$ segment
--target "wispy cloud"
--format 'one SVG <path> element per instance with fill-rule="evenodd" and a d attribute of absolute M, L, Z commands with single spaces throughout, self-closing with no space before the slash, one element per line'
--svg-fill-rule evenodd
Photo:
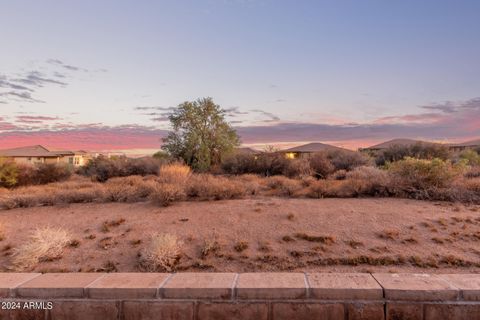
<path fill-rule="evenodd" d="M 36 69 L 45 69 L 45 63 L 32 70 L 19 74 L 12 75 L 0 74 L 0 97 L 3 97 L 0 103 L 7 104 L 13 102 L 43 103 L 44 101 L 33 96 L 34 94 L 36 95 L 38 90 L 47 86 L 58 86 L 63 88 L 69 85 L 66 81 L 69 76 L 72 73 L 80 71 L 88 72 L 88 70 L 83 68 L 67 64 L 57 59 L 50 59 L 45 62 L 49 65 L 48 69 L 52 69 L 47 73 L 44 71 L 39 71 Z"/>
<path fill-rule="evenodd" d="M 276 115 L 272 113 L 259 109 L 252 109 L 251 112 L 257 113 L 267 118 L 266 119 L 261 121 L 265 122 L 275 122 L 280 121 L 280 118 Z"/>

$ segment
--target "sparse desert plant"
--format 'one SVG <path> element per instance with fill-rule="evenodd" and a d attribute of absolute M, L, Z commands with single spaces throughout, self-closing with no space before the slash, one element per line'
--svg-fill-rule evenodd
<path fill-rule="evenodd" d="M 367 195 L 371 196 L 378 195 L 388 195 L 388 191 L 390 183 L 390 178 L 387 172 L 383 170 L 373 167 L 361 166 L 363 167 L 358 167 L 351 171 L 347 173 L 345 182 L 344 186 L 348 187 L 354 196 Z"/>
<path fill-rule="evenodd" d="M 72 174 L 71 169 L 66 165 L 46 163 L 42 163 L 37 165 L 36 165 L 32 179 L 34 180 L 27 184 L 36 184 L 38 185 L 67 180 Z"/>
<path fill-rule="evenodd" d="M 375 161 L 377 165 L 384 165 L 388 163 L 399 161 L 409 157 L 411 158 L 431 160 L 437 158 L 442 160 L 446 160 L 450 158 L 450 153 L 448 147 L 443 145 L 431 143 L 424 143 L 420 142 L 412 145 L 394 145 L 383 151 L 379 153 L 376 157 Z"/>
<path fill-rule="evenodd" d="M 15 270 L 23 270 L 32 268 L 38 263 L 44 261 L 50 261 L 56 259 L 61 258 L 64 248 L 70 243 L 71 239 L 70 234 L 65 230 L 60 228 L 56 228 L 45 227 L 47 228 L 38 229 L 34 231 L 27 242 L 15 249 L 12 258 L 12 265 Z"/>
<path fill-rule="evenodd" d="M 155 185 L 154 190 L 150 195 L 150 200 L 155 203 L 162 206 L 169 206 L 172 202 L 185 200 L 186 196 L 185 187 L 182 185 L 170 183 L 160 183 Z"/>
<path fill-rule="evenodd" d="M 239 252 L 243 252 L 244 250 L 248 249 L 249 245 L 248 246 L 248 242 L 244 241 L 241 241 L 237 242 L 234 246 L 235 251 Z"/>
<path fill-rule="evenodd" d="M 12 187 L 16 185 L 18 181 L 18 168 L 14 161 L 9 159 L 1 158 L 0 156 L 0 187 Z"/>
<path fill-rule="evenodd" d="M 480 178 L 480 164 L 479 166 L 475 166 L 471 167 L 466 171 L 464 176 L 467 178 Z"/>
<path fill-rule="evenodd" d="M 383 230 L 383 231 L 377 234 L 379 238 L 383 239 L 394 240 L 398 239 L 400 234 L 401 233 L 397 230 L 393 229 L 386 229 L 388 230 Z"/>
<path fill-rule="evenodd" d="M 310 162 L 306 159 L 292 159 L 288 161 L 283 173 L 286 176 L 290 178 L 294 178 L 311 176 L 313 173 L 313 171 L 310 165 Z"/>
<path fill-rule="evenodd" d="M 174 163 L 162 166 L 161 166 L 159 170 L 159 181 L 163 183 L 167 183 L 181 185 L 185 184 L 191 175 L 191 171 L 190 167 L 180 163 Z"/>
<path fill-rule="evenodd" d="M 282 176 L 275 176 L 266 178 L 266 183 L 267 187 L 274 191 L 277 194 L 283 196 L 289 196 L 289 197 L 293 196 L 302 189 L 302 184 L 300 180 L 292 179 Z"/>
<path fill-rule="evenodd" d="M 104 182 L 113 177 L 123 177 L 131 175 L 140 175 L 144 176 L 146 175 L 157 174 L 161 161 L 153 158 L 145 158 L 135 159 L 124 157 L 125 156 L 108 158 L 104 156 L 99 156 L 89 161 L 84 167 L 80 168 L 78 172 L 83 175 L 89 177 L 96 181 Z"/>
<path fill-rule="evenodd" d="M 327 157 L 331 163 L 334 167 L 335 171 L 342 170 L 350 171 L 357 167 L 370 165 L 371 159 L 366 155 L 356 151 L 345 150 L 337 149 L 325 151 Z"/>
<path fill-rule="evenodd" d="M 329 245 L 335 243 L 335 237 L 331 236 L 315 236 L 309 235 L 305 233 L 296 233 L 295 236 L 296 238 L 312 242 L 318 242 Z"/>
<path fill-rule="evenodd" d="M 248 192 L 245 185 L 238 180 L 219 176 L 215 176 L 207 174 L 199 174 L 191 177 L 187 184 L 187 193 L 188 197 L 197 198 L 204 200 L 214 199 L 212 200 L 233 199 L 240 198 L 246 195 Z"/>
<path fill-rule="evenodd" d="M 212 238 L 205 239 L 200 253 L 202 258 L 206 258 L 207 257 L 211 254 L 213 254 L 217 253 L 220 249 L 220 245 L 218 241 L 217 242 L 216 237 L 212 237 Z"/>
<path fill-rule="evenodd" d="M 158 271 L 169 272 L 174 271 L 179 261 L 182 251 L 182 245 L 176 235 L 166 233 L 164 234 L 156 234 L 152 236 L 149 246 L 141 252 L 139 264 L 142 269 L 152 272 Z"/>
<path fill-rule="evenodd" d="M 388 166 L 388 169 L 394 180 L 394 184 L 403 190 L 407 191 L 422 190 L 426 190 L 434 188 L 443 188 L 448 186 L 453 180 L 460 173 L 462 168 L 451 164 L 449 161 L 446 161 L 436 158 L 432 160 L 427 160 L 411 158 L 404 158 L 406 159 L 395 162 Z"/>
<path fill-rule="evenodd" d="M 324 179 L 329 175 L 335 171 L 335 167 L 334 166 L 328 158 L 326 153 L 324 152 L 320 152 L 316 153 L 309 159 L 311 168 L 312 168 L 314 175 L 318 178 L 322 178 Z"/>

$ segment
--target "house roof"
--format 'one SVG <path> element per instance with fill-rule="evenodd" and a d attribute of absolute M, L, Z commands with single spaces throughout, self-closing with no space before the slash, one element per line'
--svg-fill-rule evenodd
<path fill-rule="evenodd" d="M 372 149 L 376 150 L 387 149 L 394 146 L 408 146 L 413 145 L 418 143 L 427 144 L 434 144 L 436 143 L 418 140 L 410 139 L 393 139 L 364 149 Z"/>
<path fill-rule="evenodd" d="M 461 147 L 473 147 L 480 146 L 480 139 L 476 139 L 476 140 L 467 141 L 462 143 L 452 144 L 450 146 L 456 147 L 454 146 Z"/>
<path fill-rule="evenodd" d="M 33 146 L 29 146 L 7 149 L 0 150 L 0 157 L 55 157 L 72 155 L 79 154 L 86 154 L 86 152 L 82 150 L 73 152 L 71 151 L 51 151 L 40 145 L 35 145 Z"/>
<path fill-rule="evenodd" d="M 51 152 L 47 149 L 40 145 L 36 145 L 34 146 L 28 146 L 9 149 L 6 149 L 0 150 L 0 156 L 9 157 L 56 157 L 60 156 L 57 153 Z"/>
<path fill-rule="evenodd" d="M 307 153 L 318 152 L 328 150 L 344 150 L 351 151 L 346 149 L 327 144 L 321 143 L 315 142 L 317 143 L 309 143 L 304 145 L 298 146 L 284 150 L 280 151 L 283 152 L 303 152 Z"/>
<path fill-rule="evenodd" d="M 249 154 L 257 154 L 261 152 L 248 147 L 238 147 L 240 148 L 235 148 L 234 152 L 236 153 Z"/>

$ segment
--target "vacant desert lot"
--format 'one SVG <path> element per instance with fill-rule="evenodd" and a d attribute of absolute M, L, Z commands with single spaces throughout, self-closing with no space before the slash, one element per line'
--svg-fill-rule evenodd
<path fill-rule="evenodd" d="M 358 272 L 375 271 L 458 272 L 480 272 L 480 207 L 457 204 L 396 199 L 287 199 L 267 197 L 250 199 L 200 202 L 182 202 L 163 208 L 147 203 L 74 204 L 66 206 L 43 207 L 0 211 L 0 221 L 4 226 L 3 239 L 0 243 L 0 269 L 8 272 L 13 250 L 24 243 L 35 229 L 48 226 L 65 228 L 76 241 L 65 249 L 61 258 L 42 262 L 29 271 L 51 272 L 66 271 L 117 271 L 121 272 L 138 271 L 138 253 L 149 244 L 151 235 L 157 232 L 175 234 L 182 241 L 182 254 L 177 267 L 177 271 L 278 271 L 282 270 Z"/>

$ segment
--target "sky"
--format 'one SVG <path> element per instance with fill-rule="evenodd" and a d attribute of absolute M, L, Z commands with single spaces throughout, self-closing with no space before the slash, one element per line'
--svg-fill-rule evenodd
<path fill-rule="evenodd" d="M 116 150 L 133 153 L 152 152 L 160 148 L 162 138 L 169 129 L 168 115 L 179 103 L 209 96 L 226 111 L 227 120 L 236 128 L 244 145 L 260 148 L 266 145 L 290 146 L 312 141 L 324 142 L 355 149 L 393 138 L 411 138 L 445 142 L 456 142 L 480 138 L 480 0 L 255 0 L 135 1 L 113 0 L 51 1 L 0 0 L 0 149 L 37 144 L 56 149 Z"/>

